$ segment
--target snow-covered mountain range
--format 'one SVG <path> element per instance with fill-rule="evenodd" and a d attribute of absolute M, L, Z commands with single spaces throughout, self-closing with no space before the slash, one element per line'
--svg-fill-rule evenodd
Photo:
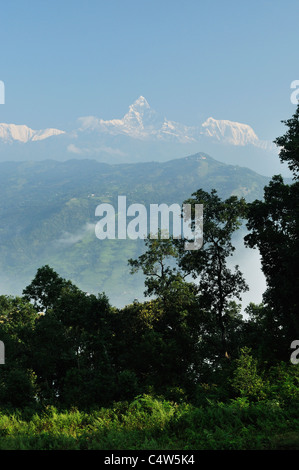
<path fill-rule="evenodd" d="M 4 123 L 0 123 L 0 140 L 5 143 L 11 143 L 15 141 L 26 143 L 30 141 L 40 141 L 48 138 L 52 136 L 57 136 L 66 132 L 61 130 L 51 128 L 42 130 L 34 130 L 25 125 L 8 124 Z"/>
<path fill-rule="evenodd" d="M 171 139 L 182 143 L 199 142 L 204 137 L 206 137 L 232 145 L 238 146 L 253 145 L 260 148 L 271 148 L 272 146 L 269 142 L 265 142 L 259 139 L 252 128 L 249 125 L 225 120 L 218 120 L 210 117 L 199 126 L 187 126 L 177 122 L 166 119 L 162 119 L 150 106 L 146 99 L 141 95 L 129 108 L 128 113 L 121 119 L 105 120 L 92 116 L 83 117 L 79 118 L 80 126 L 79 131 L 83 132 L 87 130 L 114 135 L 126 135 L 136 139 L 147 139 L 167 140 Z"/>
<path fill-rule="evenodd" d="M 198 125 L 190 126 L 165 118 L 151 108 L 145 97 L 141 96 L 130 106 L 127 113 L 121 118 L 106 120 L 101 117 L 93 116 L 80 116 L 69 131 L 52 128 L 34 130 L 25 125 L 8 124 L 4 123 L 0 124 L 0 161 L 11 160 L 37 160 L 46 159 L 67 160 L 71 158 L 87 158 L 109 163 L 126 163 L 150 161 L 164 161 L 200 152 L 206 152 L 216 159 L 225 163 L 234 164 L 247 167 L 261 174 L 268 176 L 278 172 L 283 173 L 278 157 L 278 151 L 273 143 L 260 139 L 252 128 L 248 124 L 210 117 Z"/>
<path fill-rule="evenodd" d="M 263 148 L 269 148 L 270 144 L 259 139 L 252 128 L 249 125 L 227 120 L 218 120 L 210 117 L 199 126 L 187 126 L 180 123 L 163 118 L 163 119 L 152 109 L 146 99 L 141 95 L 134 103 L 129 106 L 129 110 L 123 118 L 118 119 L 106 120 L 93 116 L 82 117 L 78 119 L 79 124 L 79 128 L 74 130 L 77 136 L 87 131 L 92 131 L 101 134 L 114 135 L 123 135 L 128 136 L 134 139 L 145 140 L 170 140 L 182 143 L 199 142 L 203 137 L 207 137 L 216 141 L 236 146 L 252 145 Z M 34 130 L 25 125 L 21 125 L 0 123 L 0 141 L 8 143 L 15 141 L 26 143 L 43 140 L 56 135 L 66 134 L 66 131 L 53 128 L 41 130 Z"/>

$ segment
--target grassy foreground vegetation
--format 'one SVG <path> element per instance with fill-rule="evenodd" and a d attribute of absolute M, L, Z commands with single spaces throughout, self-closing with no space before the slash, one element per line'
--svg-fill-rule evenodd
<path fill-rule="evenodd" d="M 84 410 L 74 407 L 66 409 L 49 405 L 35 404 L 22 409 L 10 408 L 0 410 L 0 450 L 245 450 L 299 450 L 299 365 L 281 363 L 269 369 L 267 373 L 257 370 L 257 365 L 248 348 L 243 348 L 239 359 L 236 360 L 229 383 L 218 385 L 200 384 L 196 389 L 193 398 L 188 401 L 182 389 L 171 390 L 176 401 L 152 394 L 143 394 L 130 401 L 113 402 L 110 406 Z"/>
<path fill-rule="evenodd" d="M 211 402 L 202 407 L 184 403 L 176 403 L 143 395 L 130 402 L 119 402 L 108 408 L 86 413 L 78 410 L 59 411 L 52 406 L 39 413 L 30 414 L 30 410 L 16 411 L 12 414 L 0 413 L 0 450 L 121 450 L 125 449 L 136 450 L 256 450 L 286 449 L 299 450 L 299 426 L 298 401 L 283 406 L 276 400 L 252 403 L 243 398 L 232 400 L 228 403 Z"/>

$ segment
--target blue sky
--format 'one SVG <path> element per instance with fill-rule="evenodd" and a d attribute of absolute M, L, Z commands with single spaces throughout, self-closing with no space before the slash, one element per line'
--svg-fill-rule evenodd
<path fill-rule="evenodd" d="M 250 124 L 261 139 L 272 139 L 278 136 L 284 128 L 280 121 L 291 117 L 296 107 L 290 101 L 290 85 L 293 80 L 299 80 L 298 35 L 299 0 L 204 1 L 200 0 L 108 0 L 13 0 L 7 2 L 1 1 L 0 8 L 0 33 L 1 55 L 0 80 L 4 81 L 6 89 L 6 104 L 0 106 L 0 122 L 26 124 L 35 129 L 50 127 L 71 129 L 79 116 L 94 115 L 107 119 L 123 116 L 132 102 L 141 95 L 146 97 L 152 108 L 170 119 L 190 125 L 197 125 L 210 116 Z"/>

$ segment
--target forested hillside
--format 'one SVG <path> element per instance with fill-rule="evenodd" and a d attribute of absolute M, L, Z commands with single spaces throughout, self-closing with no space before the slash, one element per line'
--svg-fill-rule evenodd
<path fill-rule="evenodd" d="M 36 162 L 12 162 L 0 163 L 0 267 L 1 271 L 0 284 L 2 293 L 20 294 L 24 286 L 29 283 L 40 266 L 49 264 L 63 276 L 73 281 L 81 288 L 91 293 L 106 292 L 113 304 L 124 305 L 143 294 L 143 278 L 140 276 L 133 280 L 128 274 L 127 259 L 140 255 L 144 246 L 143 241 L 121 240 L 98 240 L 95 235 L 94 227 L 97 220 L 95 213 L 96 206 L 103 202 L 110 202 L 117 210 L 117 197 L 124 194 L 127 198 L 127 204 L 137 203 L 144 204 L 148 210 L 150 204 L 180 204 L 199 188 L 209 191 L 215 187 L 222 198 L 234 194 L 245 197 L 248 202 L 263 196 L 263 188 L 270 180 L 245 168 L 223 164 L 204 154 L 197 154 L 192 156 L 163 163 L 158 162 L 135 164 L 109 165 L 90 160 L 72 160 L 65 162 L 50 161 Z"/>

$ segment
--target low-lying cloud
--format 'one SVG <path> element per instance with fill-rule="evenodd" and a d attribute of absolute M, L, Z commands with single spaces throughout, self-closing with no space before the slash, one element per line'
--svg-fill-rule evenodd
<path fill-rule="evenodd" d="M 63 247 L 71 246 L 81 241 L 89 234 L 95 230 L 95 224 L 90 223 L 86 223 L 83 227 L 74 233 L 66 232 L 64 232 L 60 238 L 55 241 L 55 244 L 60 246 Z"/>
<path fill-rule="evenodd" d="M 125 157 L 127 154 L 121 150 L 117 148 L 113 148 L 108 146 L 90 147 L 91 148 L 83 147 L 79 147 L 74 144 L 69 144 L 67 147 L 67 151 L 78 155 L 99 154 L 104 153 L 112 156 L 116 156 Z"/>

